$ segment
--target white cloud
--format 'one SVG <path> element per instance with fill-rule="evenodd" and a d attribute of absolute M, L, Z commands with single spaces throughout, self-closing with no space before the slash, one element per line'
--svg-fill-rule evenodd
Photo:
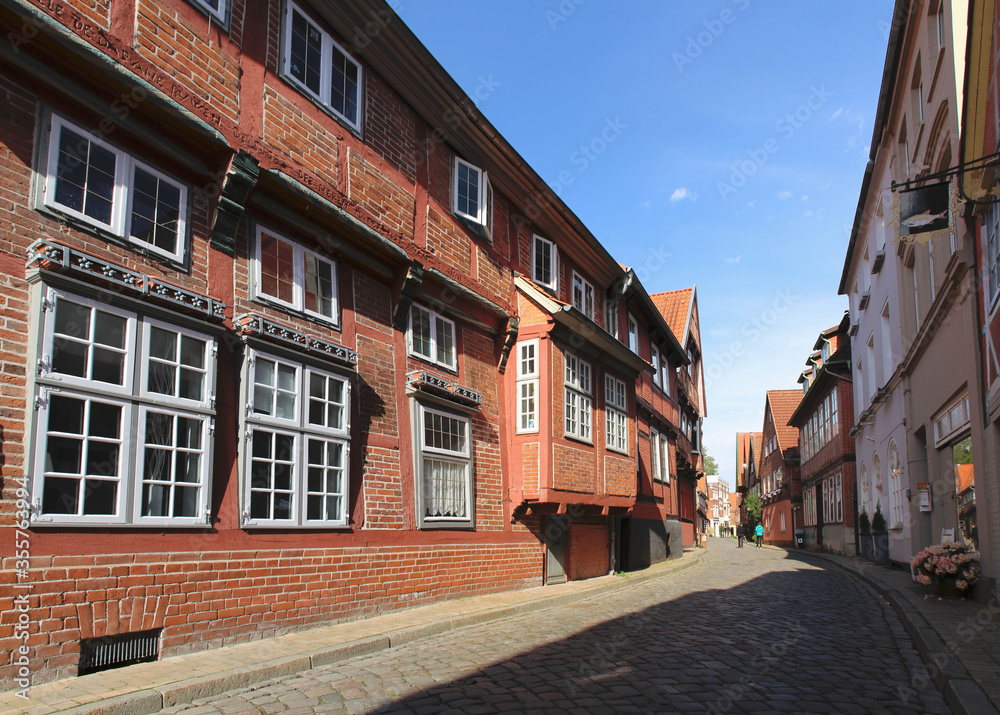
<path fill-rule="evenodd" d="M 749 201 L 747 204 L 748 207 L 754 207 L 756 203 L 756 200 L 752 200 L 754 201 Z"/>
<path fill-rule="evenodd" d="M 801 195 L 800 202 L 805 202 L 809 200 L 809 195 L 807 194 L 802 196 Z"/>
<path fill-rule="evenodd" d="M 792 197 L 792 192 L 787 190 L 782 190 L 777 193 L 777 198 L 781 200 L 786 200 Z"/>
<path fill-rule="evenodd" d="M 729 265 L 734 264 L 739 262 L 741 258 L 741 255 L 738 255 L 734 257 L 727 256 L 723 256 L 724 264 Z"/>
<path fill-rule="evenodd" d="M 651 208 L 651 204 L 649 200 L 645 200 L 647 201 L 644 201 L 639 204 L 639 208 L 645 209 L 648 210 Z"/>
<path fill-rule="evenodd" d="M 676 188 L 668 200 L 673 203 L 687 199 L 688 200 L 694 201 L 698 198 L 694 193 L 690 191 L 685 187 Z"/>

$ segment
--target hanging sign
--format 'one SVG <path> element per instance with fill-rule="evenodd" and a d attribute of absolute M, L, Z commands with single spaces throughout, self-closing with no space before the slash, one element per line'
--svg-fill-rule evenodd
<path fill-rule="evenodd" d="M 942 182 L 899 192 L 900 206 L 899 236 L 907 236 L 950 228 L 949 196 L 949 182 Z"/>

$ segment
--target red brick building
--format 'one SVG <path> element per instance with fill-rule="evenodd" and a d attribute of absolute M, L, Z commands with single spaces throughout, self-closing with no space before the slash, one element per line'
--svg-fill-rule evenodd
<path fill-rule="evenodd" d="M 804 526 L 805 547 L 819 546 L 827 550 L 853 555 L 857 553 L 856 522 L 857 507 L 855 498 L 857 481 L 854 440 L 851 434 L 854 414 L 851 349 L 849 337 L 849 317 L 845 315 L 840 324 L 823 331 L 817 339 L 805 371 L 800 378 L 803 388 L 802 401 L 789 419 L 789 425 L 798 429 L 803 502 L 800 526 Z"/>
<path fill-rule="evenodd" d="M 762 436 L 763 443 L 758 465 L 757 485 L 762 504 L 762 521 L 764 528 L 764 543 L 790 547 L 795 545 L 795 529 L 801 527 L 802 486 L 799 476 L 799 450 L 798 429 L 789 426 L 788 421 L 802 399 L 802 390 L 768 390 L 766 396 Z"/>
<path fill-rule="evenodd" d="M 272 0 L 251 6 L 244 0 L 119 0 L 70 4 L 39 1 L 0 10 L 0 31 L 12 47 L 0 56 L 0 261 L 3 469 L 4 565 L 0 648 L 29 647 L 32 683 L 72 675 L 121 641 L 152 657 L 178 654 L 431 601 L 607 573 L 621 556 L 627 519 L 666 522 L 663 555 L 692 539 L 704 398 L 696 302 L 692 289 L 678 333 L 636 282 L 501 136 L 385 3 Z M 28 594 L 26 623 L 19 622 L 10 593 Z M 660 468 L 647 445 L 654 428 L 660 442 Z"/>

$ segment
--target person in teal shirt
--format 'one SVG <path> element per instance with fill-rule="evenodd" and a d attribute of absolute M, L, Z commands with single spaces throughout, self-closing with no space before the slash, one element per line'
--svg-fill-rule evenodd
<path fill-rule="evenodd" d="M 762 539 L 764 531 L 762 524 L 757 524 L 755 531 L 756 539 L 756 544 L 757 548 L 761 548 L 762 543 Z"/>

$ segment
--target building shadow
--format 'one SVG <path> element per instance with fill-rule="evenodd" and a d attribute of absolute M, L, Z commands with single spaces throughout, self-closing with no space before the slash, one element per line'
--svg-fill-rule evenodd
<path fill-rule="evenodd" d="M 712 588 L 671 596 L 676 587 L 669 577 L 616 592 L 615 601 L 639 608 L 628 615 L 595 622 L 611 596 L 603 596 L 550 610 L 507 619 L 486 639 L 479 626 L 469 630 L 467 646 L 455 646 L 459 631 L 401 646 L 397 656 L 407 673 L 421 672 L 421 660 L 429 664 L 424 670 L 440 683 L 373 711 L 380 713 L 413 712 L 480 712 L 544 710 L 674 712 L 694 711 L 731 712 L 749 711 L 848 712 L 902 708 L 948 712 L 934 686 L 918 692 L 908 687 L 920 662 L 895 616 L 857 578 L 791 553 L 793 570 L 752 577 L 732 588 Z M 463 647 L 481 654 L 515 645 L 522 637 L 527 649 L 513 657 L 501 658 L 477 672 L 455 678 L 434 672 L 448 662 L 449 650 Z M 735 550 L 718 568 L 738 567 L 749 559 Z M 710 586 L 712 571 L 699 571 Z"/>

